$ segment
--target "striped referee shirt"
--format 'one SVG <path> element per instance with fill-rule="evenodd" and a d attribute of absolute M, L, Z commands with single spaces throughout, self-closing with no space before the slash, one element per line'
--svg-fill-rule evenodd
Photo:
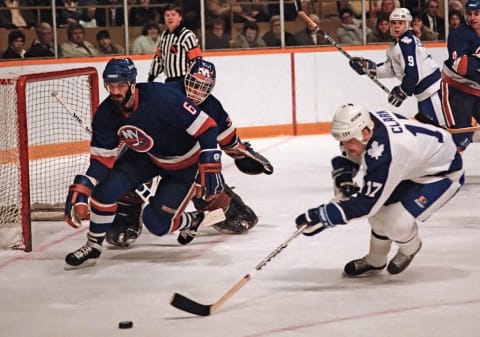
<path fill-rule="evenodd" d="M 192 60 L 201 56 L 201 50 L 196 35 L 190 30 L 182 26 L 178 26 L 172 33 L 167 30 L 163 31 L 160 37 L 160 41 L 153 59 L 149 73 L 149 81 L 155 79 L 160 73 L 164 72 L 167 80 L 175 80 L 184 77 Z"/>

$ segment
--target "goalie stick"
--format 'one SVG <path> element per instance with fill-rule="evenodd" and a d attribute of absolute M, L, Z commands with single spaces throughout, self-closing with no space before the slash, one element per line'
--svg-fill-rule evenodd
<path fill-rule="evenodd" d="M 171 299 L 170 304 L 178 309 L 200 316 L 208 316 L 217 311 L 222 304 L 223 304 L 242 288 L 253 276 L 255 272 L 260 270 L 270 261 L 284 249 L 287 247 L 288 243 L 294 239 L 306 229 L 307 225 L 304 225 L 298 229 L 287 239 L 266 257 L 257 265 L 253 271 L 247 274 L 240 280 L 217 301 L 210 305 L 204 305 L 192 300 L 185 296 L 175 292 Z"/>
<path fill-rule="evenodd" d="M 318 26 L 302 9 L 301 4 L 301 0 L 295 0 L 295 6 L 298 14 L 306 23 L 312 27 L 316 27 L 316 30 L 320 32 L 326 40 L 351 61 L 352 56 L 346 51 L 328 34 L 322 30 Z M 373 74 L 369 73 L 364 66 L 362 69 L 370 79 L 386 93 L 389 94 L 390 90 L 377 79 Z"/>

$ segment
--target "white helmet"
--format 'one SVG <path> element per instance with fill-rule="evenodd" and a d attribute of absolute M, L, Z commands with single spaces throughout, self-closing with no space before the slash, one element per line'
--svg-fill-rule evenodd
<path fill-rule="evenodd" d="M 365 128 L 373 129 L 374 124 L 367 109 L 362 106 L 349 103 L 342 106 L 335 112 L 331 128 L 332 136 L 338 141 L 346 141 L 355 138 L 363 142 L 362 130 Z"/>
<path fill-rule="evenodd" d="M 394 20 L 399 21 L 405 21 L 407 25 L 407 28 L 410 28 L 412 20 L 412 17 L 410 11 L 406 8 L 395 8 L 391 13 L 389 17 L 390 22 Z"/>

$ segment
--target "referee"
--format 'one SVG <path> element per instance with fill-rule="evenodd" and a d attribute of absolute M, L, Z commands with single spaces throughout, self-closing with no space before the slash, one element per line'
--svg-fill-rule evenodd
<path fill-rule="evenodd" d="M 192 60 L 201 57 L 201 50 L 196 36 L 193 32 L 182 25 L 182 8 L 176 4 L 172 3 L 165 6 L 164 19 L 167 29 L 160 35 L 160 41 L 153 59 L 149 73 L 148 80 L 149 82 L 153 81 L 160 73 L 164 72 L 166 77 L 165 82 L 182 80 L 187 72 Z"/>

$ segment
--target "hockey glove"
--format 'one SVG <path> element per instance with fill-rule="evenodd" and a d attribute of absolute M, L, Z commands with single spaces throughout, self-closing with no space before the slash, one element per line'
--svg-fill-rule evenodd
<path fill-rule="evenodd" d="M 400 107 L 400 106 L 403 102 L 406 99 L 407 95 L 401 88 L 400 86 L 395 86 L 391 91 L 388 96 L 388 102 L 394 106 L 396 107 Z"/>
<path fill-rule="evenodd" d="M 67 196 L 65 204 L 64 217 L 65 221 L 71 226 L 78 229 L 81 225 L 81 220 L 88 219 L 89 217 L 89 211 L 88 200 L 90 196 L 95 185 L 92 181 L 94 179 L 84 175 L 76 175 L 73 184 L 69 186 L 69 191 Z"/>
<path fill-rule="evenodd" d="M 319 207 L 310 209 L 307 212 L 300 215 L 295 220 L 297 228 L 299 228 L 306 224 L 307 228 L 301 233 L 307 236 L 311 236 L 315 235 L 319 233 L 325 229 L 331 227 L 336 226 L 330 222 L 327 214 L 325 205 L 320 205 Z"/>
<path fill-rule="evenodd" d="M 360 75 L 368 74 L 372 76 L 376 76 L 376 63 L 368 59 L 366 59 L 359 57 L 352 57 L 349 61 L 349 65 Z"/>
<path fill-rule="evenodd" d="M 240 171 L 244 173 L 254 175 L 264 173 L 268 175 L 273 174 L 273 167 L 269 161 L 264 156 L 253 150 L 249 142 L 242 143 L 237 136 L 235 140 L 231 145 L 221 147 L 222 149 L 228 155 L 234 159 L 235 164 Z"/>
<path fill-rule="evenodd" d="M 353 181 L 353 172 L 348 168 L 344 167 L 333 171 L 332 174 L 334 182 L 335 190 L 335 195 L 341 194 L 341 199 L 348 198 L 357 193 L 360 189 Z"/>
<path fill-rule="evenodd" d="M 202 150 L 200 154 L 198 167 L 199 173 L 197 177 L 197 183 L 200 184 L 203 198 L 207 201 L 213 199 L 217 195 L 223 192 L 224 186 L 224 179 L 221 173 L 221 151 L 213 149 L 209 149 L 205 150 Z"/>

